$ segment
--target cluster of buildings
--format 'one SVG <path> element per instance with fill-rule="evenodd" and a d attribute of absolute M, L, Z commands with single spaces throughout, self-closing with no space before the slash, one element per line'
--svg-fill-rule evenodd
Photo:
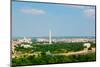
<path fill-rule="evenodd" d="M 95 38 L 52 38 L 51 33 L 51 31 L 49 31 L 49 37 L 47 38 L 37 38 L 36 40 L 37 44 L 38 42 L 45 43 L 49 43 L 50 44 L 60 42 L 91 42 L 95 43 Z"/>
<path fill-rule="evenodd" d="M 29 38 L 23 37 L 25 38 L 15 40 L 14 42 L 18 44 L 25 43 L 27 43 L 32 44 L 32 40 L 33 39 Z"/>
<path fill-rule="evenodd" d="M 16 46 L 20 45 L 20 46 L 25 48 L 29 48 L 33 47 L 29 44 L 32 44 L 32 40 L 33 39 L 29 38 L 24 37 L 23 39 L 12 40 L 12 51 L 14 54 Z"/>
<path fill-rule="evenodd" d="M 49 31 L 49 37 L 47 38 L 38 38 L 34 39 L 36 40 L 36 43 L 51 44 L 53 43 L 64 42 L 85 42 L 83 43 L 87 42 L 91 42 L 95 43 L 95 38 L 52 38 L 51 33 L 51 31 Z M 25 38 L 14 40 L 12 40 L 12 46 L 19 45 L 19 44 L 24 47 L 26 48 L 31 46 L 28 44 L 32 44 L 32 38 L 28 38 L 24 37 Z"/>
<path fill-rule="evenodd" d="M 51 31 L 49 31 L 49 37 L 47 38 L 37 38 L 36 40 L 37 44 L 38 42 L 43 43 L 49 43 L 50 44 L 60 42 L 91 42 L 95 43 L 95 38 L 53 38 L 51 35 Z"/>
<path fill-rule="evenodd" d="M 63 38 L 59 39 L 52 39 L 51 41 L 52 43 L 63 42 L 91 42 L 95 43 L 95 38 Z M 36 40 L 37 44 L 38 42 L 49 43 L 49 39 L 45 38 L 37 38 Z"/>
<path fill-rule="evenodd" d="M 36 38 L 36 43 L 49 44 L 61 42 L 82 42 L 86 43 L 87 42 L 91 42 L 95 43 L 95 38 L 52 38 L 51 33 L 51 31 L 49 31 L 49 37 L 47 38 Z M 19 45 L 25 48 L 29 48 L 33 47 L 29 44 L 32 44 L 32 38 L 27 38 L 25 37 L 21 39 L 12 40 L 12 50 L 16 49 L 15 48 L 15 46 Z"/>

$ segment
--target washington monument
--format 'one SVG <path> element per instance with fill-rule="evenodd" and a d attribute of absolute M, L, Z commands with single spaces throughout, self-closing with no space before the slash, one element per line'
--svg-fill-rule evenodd
<path fill-rule="evenodd" d="M 51 34 L 51 30 L 49 30 L 49 44 L 52 44 L 52 39 Z"/>

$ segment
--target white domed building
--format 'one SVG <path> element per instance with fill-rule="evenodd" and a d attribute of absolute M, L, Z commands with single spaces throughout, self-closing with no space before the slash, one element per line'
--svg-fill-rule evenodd
<path fill-rule="evenodd" d="M 90 50 L 91 48 L 91 44 L 89 43 L 84 43 L 83 46 L 85 47 L 84 50 Z"/>

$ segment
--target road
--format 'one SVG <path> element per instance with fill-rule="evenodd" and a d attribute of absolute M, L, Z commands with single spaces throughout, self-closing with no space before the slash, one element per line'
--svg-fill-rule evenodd
<path fill-rule="evenodd" d="M 69 56 L 72 55 L 86 55 L 86 54 L 95 52 L 95 48 L 92 48 L 92 50 L 83 50 L 75 52 L 62 53 L 53 54 L 54 56 L 59 55 Z"/>

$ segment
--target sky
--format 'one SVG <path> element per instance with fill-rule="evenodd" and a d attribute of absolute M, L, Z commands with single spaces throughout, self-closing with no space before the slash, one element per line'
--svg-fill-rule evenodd
<path fill-rule="evenodd" d="M 89 6 L 79 5 L 59 4 L 42 3 L 28 2 L 19 2 L 13 1 L 12 4 L 12 37 L 25 37 L 23 36 L 30 37 L 37 37 L 48 36 L 49 34 L 49 30 L 51 30 L 52 34 L 52 36 L 95 36 L 95 6 Z"/>

